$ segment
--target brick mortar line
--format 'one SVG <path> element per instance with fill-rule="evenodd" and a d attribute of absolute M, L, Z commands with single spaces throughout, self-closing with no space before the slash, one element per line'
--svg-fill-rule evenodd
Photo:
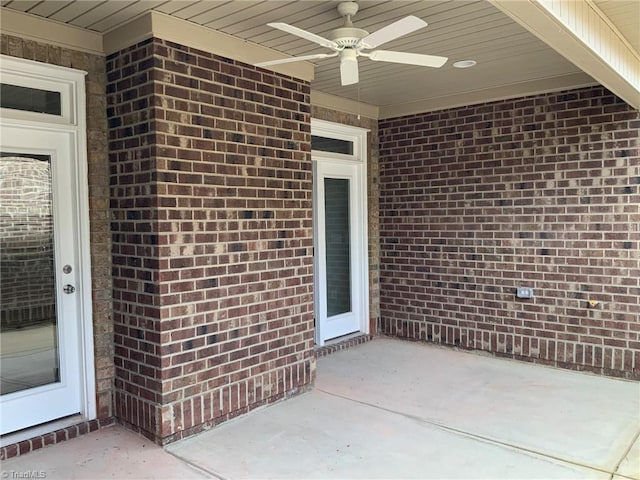
<path fill-rule="evenodd" d="M 194 312 L 191 316 L 203 315 L 220 312 L 226 312 L 241 308 L 264 304 L 266 302 L 272 301 L 276 302 L 283 299 L 288 299 L 299 298 L 302 294 L 295 294 L 288 297 L 280 296 L 276 299 L 245 304 L 230 307 L 213 309 L 201 312 Z M 294 308 L 290 305 L 284 305 L 277 308 L 251 313 L 244 314 L 244 316 L 257 316 L 263 314 L 273 313 L 285 309 L 289 309 Z M 185 315 L 181 314 L 174 316 L 163 316 L 158 320 L 163 322 L 173 320 L 183 319 Z M 169 305 L 158 307 L 162 309 L 175 308 L 180 308 L 186 304 L 182 302 L 174 305 Z M 223 300 L 227 300 L 238 296 L 233 296 L 217 297 L 210 301 Z M 180 327 L 158 333 L 165 333 L 189 328 L 191 327 Z M 304 303 L 298 303 L 294 306 L 312 305 L 314 303 L 310 300 Z M 282 320 L 282 318 L 275 318 L 277 319 L 264 320 L 263 324 Z M 235 317 L 230 317 L 226 319 L 216 319 L 215 322 L 226 321 L 232 321 Z M 312 310 L 292 314 L 295 316 L 312 313 Z M 129 305 L 136 305 L 145 306 L 147 304 L 126 302 Z M 211 320 L 194 326 L 206 325 L 211 324 Z M 212 334 L 221 333 L 228 330 L 222 330 L 217 332 L 208 332 Z M 155 330 L 146 328 L 146 331 L 156 332 Z M 313 294 L 313 290 L 305 293 L 308 294 Z M 280 330 L 287 327 L 285 326 L 273 331 Z M 228 329 L 231 330 L 244 327 L 237 327 Z M 287 315 L 286 320 L 292 317 Z M 253 324 L 246 324 L 249 327 Z M 170 292 L 169 295 L 175 295 Z M 249 293 L 243 295 L 252 295 Z"/>
<path fill-rule="evenodd" d="M 262 293 L 279 292 L 282 290 L 292 289 L 294 290 L 298 287 L 309 287 L 309 284 L 303 283 L 293 285 L 261 290 L 254 292 L 247 292 L 230 295 L 218 296 L 214 298 L 188 302 L 184 302 L 168 305 L 161 305 L 157 308 L 167 309 L 187 305 L 196 305 L 202 303 L 206 303 L 217 300 L 229 300 L 227 299 L 253 295 L 258 295 Z M 180 295 L 201 291 L 233 288 L 245 285 L 244 283 L 233 283 L 219 287 L 214 287 L 183 291 L 162 293 L 145 293 L 145 295 L 153 296 Z M 214 311 L 229 310 L 236 308 L 265 304 L 263 303 L 276 302 L 284 299 L 299 298 L 300 294 L 293 293 L 290 295 L 284 296 L 280 295 L 276 298 L 249 303 L 235 305 L 231 307 L 218 308 Z M 164 285 L 173 285 L 180 284 L 192 281 L 194 282 L 206 280 L 206 277 L 200 277 L 193 280 L 188 279 L 171 281 L 164 283 Z M 264 313 L 277 311 L 283 308 L 292 308 L 284 305 L 281 307 L 267 310 L 263 310 L 255 313 Z M 126 304 L 133 305 L 149 306 L 147 303 L 127 301 Z M 175 318 L 183 318 L 179 315 L 175 317 L 162 317 L 162 320 L 169 320 Z M 309 302 L 297 303 L 294 305 L 304 305 L 311 302 L 309 299 Z M 155 271 L 150 269 L 141 268 L 140 271 Z M 295 268 L 306 268 L 309 266 L 301 265 Z M 138 292 L 135 290 L 123 290 L 121 291 L 132 292 Z M 286 277 L 282 280 L 285 280 L 293 277 Z M 314 293 L 312 290 L 306 293 Z M 264 280 L 265 283 L 270 280 Z"/>
<path fill-rule="evenodd" d="M 287 375 L 282 374 L 282 370 L 291 367 L 296 367 L 303 366 L 312 358 L 309 358 L 290 364 L 286 367 L 280 367 L 263 372 L 255 373 L 235 382 L 227 384 L 200 392 L 195 395 L 202 397 L 227 389 L 237 388 L 240 390 L 243 385 L 246 392 L 249 391 L 247 384 L 249 380 L 253 380 L 255 384 L 253 390 L 254 395 L 257 389 L 265 384 L 264 382 L 255 382 L 256 379 L 260 379 L 267 375 L 276 375 L 279 377 L 285 378 Z M 190 397 L 185 397 L 170 401 L 162 405 L 162 407 L 175 405 L 190 401 L 195 397 Z M 172 394 L 183 391 L 188 390 L 190 385 L 168 390 L 162 392 L 162 395 Z M 178 377 L 169 378 L 162 380 L 163 383 L 184 378 L 185 374 Z M 260 401 L 266 400 L 270 397 L 263 396 Z M 288 376 L 293 377 L 293 368 Z M 133 397 L 139 397 L 136 395 L 128 394 Z M 243 372 L 247 370 L 239 370 L 236 372 Z M 287 395 L 288 392 L 284 392 L 283 395 Z M 201 405 L 202 410 L 205 405 Z M 238 395 L 242 394 L 239 390 Z"/>
<path fill-rule="evenodd" d="M 169 73 L 180 77 L 185 80 L 195 78 L 199 81 L 221 85 L 232 88 L 242 89 L 245 90 L 245 87 L 239 86 L 235 83 L 228 83 L 216 81 L 216 77 L 228 77 L 232 78 L 237 77 L 241 79 L 243 83 L 253 83 L 257 85 L 264 85 L 274 89 L 280 89 L 296 93 L 300 93 L 300 91 L 291 87 L 283 85 L 282 82 L 271 83 L 265 82 L 261 79 L 246 78 L 233 73 L 223 72 L 194 64 L 187 60 L 177 60 L 163 54 L 151 52 L 145 57 L 137 61 L 146 61 L 152 58 L 156 58 L 163 61 L 163 67 L 157 66 L 154 71 Z M 193 52 L 187 54 L 197 57 L 195 60 L 200 59 L 209 60 L 236 68 L 245 70 L 271 78 L 275 75 L 269 72 L 264 73 L 256 71 L 256 67 L 243 63 L 239 64 L 231 63 L 235 61 L 213 54 L 207 55 L 203 55 Z M 177 65 L 181 65 L 209 71 L 213 73 L 212 78 L 210 79 L 186 72 L 181 72 L 164 64 L 165 60 Z M 171 83 L 162 79 L 152 79 L 152 81 L 178 88 L 193 89 L 193 87 Z M 116 83 L 128 78 L 134 78 L 140 74 L 136 72 L 111 81 L 111 82 Z M 307 85 L 307 81 L 299 81 L 299 82 L 287 80 L 288 83 L 293 83 L 296 87 L 300 84 Z M 260 94 L 266 94 L 263 92 L 257 92 Z M 137 85 L 130 87 L 134 89 Z M 561 111 L 572 111 L 570 109 Z M 621 112 L 611 112 L 612 114 Z M 173 47 L 167 47 L 169 50 Z"/>
<path fill-rule="evenodd" d="M 237 110 L 227 106 L 212 104 L 199 100 L 174 96 L 164 93 L 149 93 L 138 98 L 143 99 L 145 98 L 150 99 L 160 96 L 172 100 L 176 100 L 187 103 L 207 106 L 211 108 L 219 109 L 223 111 L 237 112 Z M 224 92 L 213 92 L 205 91 L 205 95 L 209 95 L 215 98 L 233 99 L 235 101 L 258 107 L 289 110 L 282 107 L 259 101 L 225 95 Z M 157 84 L 166 85 L 190 92 L 202 93 L 202 90 L 157 81 L 131 87 L 131 89 L 138 88 L 142 86 L 152 86 Z M 155 108 L 164 111 L 172 112 L 197 116 L 210 116 L 197 112 L 187 112 L 173 108 L 160 105 L 151 105 L 147 108 Z M 255 93 L 255 90 L 249 90 L 239 87 L 211 81 L 213 85 L 224 85 L 242 92 Z M 257 95 L 261 95 L 266 99 L 273 99 L 284 100 L 275 93 L 271 94 L 263 92 L 258 92 Z M 250 111 L 242 110 L 241 113 L 246 113 L 266 118 L 274 118 L 258 111 Z M 302 100 L 296 100 L 292 98 L 284 98 L 285 101 L 302 104 L 306 103 Z M 241 122 L 241 120 L 235 120 L 231 118 L 221 117 L 210 117 L 232 122 Z M 281 120 L 299 123 L 304 123 L 293 118 Z M 292 90 L 288 90 L 307 97 L 307 93 Z M 171 123 L 171 120 L 161 119 L 156 120 Z M 281 128 L 266 124 L 269 128 Z M 251 122 L 250 124 L 257 125 L 263 125 Z"/>
<path fill-rule="evenodd" d="M 214 125 L 191 124 L 187 124 L 172 120 L 163 120 L 152 117 L 148 119 L 124 124 L 112 128 L 116 131 L 122 131 L 136 126 L 154 123 L 165 125 L 183 127 L 187 126 L 201 131 L 212 130 L 218 132 L 239 134 L 245 137 L 256 137 L 267 138 L 284 141 L 296 141 L 292 138 L 283 138 L 273 134 L 267 134 L 241 131 L 237 129 L 224 128 L 219 125 L 215 125 L 215 120 L 220 117 L 204 114 L 192 114 L 195 116 L 214 121 Z M 214 143 L 224 143 L 236 145 L 243 145 L 276 149 L 276 146 L 266 146 L 259 144 L 229 140 L 218 138 L 208 138 L 186 134 L 182 135 L 175 132 L 169 132 L 165 130 L 160 130 L 156 127 L 145 132 L 140 136 L 157 135 L 162 135 L 173 139 L 182 138 L 202 140 Z M 237 126 L 250 126 L 267 130 L 280 130 L 290 132 L 283 127 L 274 127 L 267 123 L 259 123 L 243 120 L 237 120 Z M 292 134 L 305 135 L 310 136 L 310 132 L 303 130 L 295 130 Z M 169 145 L 163 144 L 161 146 L 189 149 L 180 145 Z M 290 121 L 303 125 L 303 121 L 295 120 Z M 131 137 L 127 136 L 111 140 L 115 141 Z M 114 152 L 127 151 L 124 149 L 115 149 Z M 265 115 L 265 118 L 273 119 L 273 116 Z M 292 149 L 295 151 L 301 151 L 301 149 Z"/>
<path fill-rule="evenodd" d="M 186 350 L 176 353 L 162 356 L 166 358 L 172 358 L 188 352 L 197 352 L 211 346 L 216 345 L 214 344 L 195 349 Z M 271 353 L 274 351 L 272 349 L 264 352 L 260 352 L 257 354 L 251 355 L 234 360 L 230 360 L 225 363 L 230 363 L 249 359 L 259 357 L 259 355 Z M 277 360 L 277 358 L 273 358 L 275 359 L 263 360 L 256 365 L 249 366 L 236 371 L 236 373 L 241 372 L 250 371 L 258 365 Z M 264 345 L 264 343 L 242 347 L 219 354 L 220 355 L 230 354 L 244 349 L 248 349 L 262 345 Z M 205 357 L 186 362 L 182 362 L 174 367 L 185 366 L 205 360 L 206 360 L 210 357 Z M 304 358 L 302 359 L 290 364 L 291 365 L 297 365 L 307 360 Z M 294 351 L 286 355 L 298 356 L 296 355 L 302 353 Z M 294 345 L 284 345 L 278 348 L 278 350 L 289 347 Z M 197 373 L 182 374 L 186 376 L 196 375 Z M 180 377 L 173 377 L 172 380 Z M 133 362 L 139 364 L 141 362 Z M 260 373 L 256 373 L 253 375 L 257 375 Z"/>

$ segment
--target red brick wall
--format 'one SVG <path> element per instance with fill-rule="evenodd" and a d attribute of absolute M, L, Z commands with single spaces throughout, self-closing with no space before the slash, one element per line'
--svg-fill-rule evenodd
<path fill-rule="evenodd" d="M 311 382 L 315 372 L 313 353 L 312 190 L 310 143 L 309 84 L 156 38 L 110 56 L 107 61 L 109 104 L 114 290 L 114 311 L 116 355 L 116 409 L 118 417 L 163 444 L 292 393 Z"/>
<path fill-rule="evenodd" d="M 564 367 L 640 379 L 640 156 L 639 152 L 640 114 L 601 87 L 582 89 L 380 121 L 381 314 L 380 329 L 382 333 L 489 351 L 501 355 Z M 533 299 L 516 299 L 515 290 L 517 286 L 531 286 L 536 293 Z M 589 301 L 599 302 L 591 308 Z"/>

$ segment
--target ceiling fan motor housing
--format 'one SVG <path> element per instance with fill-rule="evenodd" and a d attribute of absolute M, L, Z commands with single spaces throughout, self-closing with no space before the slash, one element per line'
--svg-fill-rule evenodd
<path fill-rule="evenodd" d="M 343 28 L 338 28 L 330 32 L 327 36 L 328 38 L 336 43 L 340 46 L 346 48 L 353 48 L 363 38 L 369 35 L 367 31 L 359 28 L 351 27 L 341 27 Z"/>

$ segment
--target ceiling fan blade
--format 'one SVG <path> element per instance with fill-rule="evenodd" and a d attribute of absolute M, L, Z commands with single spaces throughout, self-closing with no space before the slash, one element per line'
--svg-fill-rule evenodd
<path fill-rule="evenodd" d="M 274 60 L 256 63 L 253 65 L 258 67 L 262 67 L 274 65 L 290 63 L 294 62 L 311 60 L 328 58 L 337 56 L 338 52 L 333 53 L 325 53 L 313 54 L 295 57 Z"/>
<path fill-rule="evenodd" d="M 361 46 L 365 48 L 373 48 L 413 32 L 427 26 L 427 22 L 415 16 L 408 16 L 380 29 L 363 38 L 358 42 L 358 46 Z"/>
<path fill-rule="evenodd" d="M 320 36 L 313 33 L 285 23 L 275 22 L 277 23 L 268 23 L 267 25 L 269 26 L 302 38 L 318 44 L 324 47 L 334 49 L 334 50 L 339 48 L 338 44 L 330 40 Z"/>
<path fill-rule="evenodd" d="M 377 50 L 365 55 L 372 60 L 422 66 L 438 68 L 443 66 L 447 62 L 448 58 L 446 57 L 430 55 L 391 51 Z"/>
<path fill-rule="evenodd" d="M 359 75 L 357 58 L 355 55 L 351 55 L 345 56 L 344 53 L 341 57 L 340 67 L 341 81 L 341 85 L 344 86 L 353 84 L 358 83 L 359 79 Z"/>

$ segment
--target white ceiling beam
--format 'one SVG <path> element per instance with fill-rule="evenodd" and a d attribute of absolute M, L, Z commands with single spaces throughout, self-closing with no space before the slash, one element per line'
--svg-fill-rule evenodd
<path fill-rule="evenodd" d="M 492 4 L 547 44 L 574 64 L 636 109 L 640 109 L 640 54 L 636 52 L 609 20 L 590 0 L 489 0 Z"/>

